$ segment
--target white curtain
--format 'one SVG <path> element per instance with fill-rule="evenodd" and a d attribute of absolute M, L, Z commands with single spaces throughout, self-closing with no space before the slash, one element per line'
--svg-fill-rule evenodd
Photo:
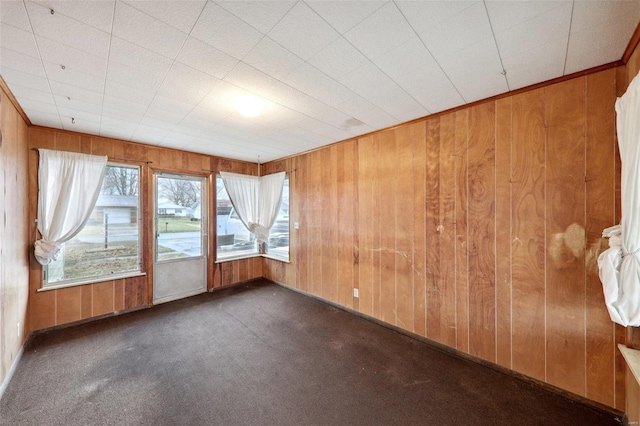
<path fill-rule="evenodd" d="M 96 156 L 85 154 L 39 149 L 39 171 L 38 180 L 39 186 L 38 199 L 37 226 L 42 238 L 35 242 L 34 254 L 39 263 L 46 265 L 57 258 L 61 244 L 73 238 L 84 227 L 94 207 L 100 191 L 107 161 L 107 156 Z"/>
<path fill-rule="evenodd" d="M 276 219 L 279 210 L 285 176 L 285 172 L 277 173 L 260 177 L 224 172 L 220 172 L 221 176 L 228 194 L 236 212 L 247 229 L 254 234 L 259 243 L 268 243 L 269 231 Z"/>
<path fill-rule="evenodd" d="M 618 143 L 622 165 L 621 189 L 622 197 L 622 216 L 620 224 L 604 230 L 603 237 L 609 237 L 609 248 L 598 257 L 599 269 L 607 308 L 613 321 L 624 326 L 640 326 L 640 128 L 640 81 L 637 75 L 629 86 L 626 93 L 616 101 Z"/>

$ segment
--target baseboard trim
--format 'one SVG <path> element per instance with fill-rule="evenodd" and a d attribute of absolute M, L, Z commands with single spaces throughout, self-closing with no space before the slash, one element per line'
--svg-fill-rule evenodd
<path fill-rule="evenodd" d="M 7 388 L 16 370 L 24 352 L 24 349 L 31 337 L 31 334 L 29 334 L 23 343 L 16 355 L 11 366 L 6 375 L 0 387 L 0 400 L 2 399 Z"/>
<path fill-rule="evenodd" d="M 286 289 L 306 296 L 331 306 L 345 311 L 389 329 L 396 332 L 423 342 L 440 351 L 459 358 L 470 361 L 529 384 L 539 387 L 543 389 L 561 396 L 574 402 L 580 403 L 600 412 L 620 418 L 624 425 L 628 425 L 626 414 L 622 411 L 542 381 L 531 377 L 510 369 L 461 351 L 425 337 L 380 320 L 352 309 L 301 290 L 273 280 L 265 278 L 265 280 L 269 281 Z"/>

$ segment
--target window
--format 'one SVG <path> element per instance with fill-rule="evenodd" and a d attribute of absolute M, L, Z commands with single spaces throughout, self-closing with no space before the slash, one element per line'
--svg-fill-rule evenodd
<path fill-rule="evenodd" d="M 133 275 L 141 271 L 139 208 L 139 179 L 140 171 L 138 167 L 108 164 L 99 197 L 88 221 L 82 231 L 71 240 L 63 244 L 56 261 L 51 262 L 45 269 L 44 280 L 44 287 L 98 281 L 117 276 Z"/>
<path fill-rule="evenodd" d="M 222 260 L 240 257 L 245 257 L 259 254 L 258 247 L 253 234 L 248 231 L 233 208 L 221 177 L 217 175 L 216 180 L 216 225 L 217 247 L 217 260 Z"/>
<path fill-rule="evenodd" d="M 267 255 L 287 261 L 289 260 L 289 176 L 287 175 L 284 181 L 282 196 L 279 213 L 270 231 L 269 242 L 267 249 Z"/>
<path fill-rule="evenodd" d="M 217 175 L 216 182 L 217 260 L 224 260 L 255 255 L 259 254 L 259 248 L 255 241 L 254 235 L 248 231 L 233 208 L 221 177 Z M 289 177 L 285 176 L 282 197 L 279 213 L 270 231 L 269 241 L 266 251 L 268 256 L 287 261 L 289 260 Z"/>

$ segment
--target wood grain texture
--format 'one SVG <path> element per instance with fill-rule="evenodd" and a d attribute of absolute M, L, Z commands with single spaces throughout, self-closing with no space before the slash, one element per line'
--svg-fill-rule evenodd
<path fill-rule="evenodd" d="M 496 232 L 496 363 L 511 369 L 511 329 L 512 307 L 511 294 L 512 288 L 511 271 L 511 177 L 512 109 L 512 98 L 506 98 L 496 101 L 496 212 L 495 216 Z"/>
<path fill-rule="evenodd" d="M 547 157 L 546 161 L 547 181 L 547 264 L 546 275 L 548 280 L 546 301 L 547 309 L 547 382 L 580 394 L 585 392 L 584 366 L 585 360 L 585 324 L 584 320 L 585 300 L 584 258 L 585 233 L 585 184 L 584 180 L 585 166 L 585 134 L 584 109 L 585 77 L 546 88 Z"/>
<path fill-rule="evenodd" d="M 586 394 L 589 398 L 603 402 L 610 406 L 615 406 L 615 391 L 613 378 L 615 366 L 614 356 L 621 356 L 611 342 L 615 340 L 614 325 L 610 322 L 603 295 L 597 262 L 597 256 L 608 247 L 608 242 L 602 238 L 602 230 L 615 224 L 615 166 L 616 148 L 615 141 L 612 137 L 615 131 L 614 115 L 615 91 L 615 70 L 610 70 L 586 77 L 586 126 L 587 130 L 586 149 L 586 247 L 585 264 L 586 286 Z M 597 373 L 608 369 L 611 374 L 605 375 Z"/>
<path fill-rule="evenodd" d="M 545 380 L 545 203 L 545 167 L 544 90 L 540 89 L 512 97 L 512 156 L 511 163 L 512 193 L 511 198 L 512 236 L 511 248 L 512 300 L 512 368 L 525 374 L 540 380 Z"/>
<path fill-rule="evenodd" d="M 285 283 L 323 298 L 323 288 L 314 288 L 314 276 L 301 271 L 337 262 L 337 294 L 346 294 L 354 288 L 354 277 L 345 260 L 351 240 L 358 247 L 358 311 L 371 316 L 595 400 L 610 405 L 624 404 L 624 363 L 614 352 L 614 344 L 624 339 L 624 329 L 612 326 L 605 313 L 593 265 L 587 260 L 584 243 L 588 241 L 589 256 L 597 256 L 601 248 L 590 245 L 598 239 L 605 217 L 619 219 L 619 206 L 611 200 L 619 196 L 619 164 L 614 149 L 615 137 L 610 127 L 614 118 L 610 96 L 621 71 L 609 70 L 478 104 L 357 138 L 357 160 L 353 159 L 354 187 L 348 173 L 349 141 L 338 145 L 338 159 L 335 171 L 321 171 L 331 153 L 322 153 L 323 149 L 292 158 L 296 165 L 295 204 L 312 228 L 322 216 L 316 212 L 320 205 L 332 205 L 331 190 L 325 192 L 319 176 L 335 180 L 338 197 L 338 232 L 332 234 L 323 221 L 318 235 L 328 236 L 336 250 L 314 252 L 318 239 L 306 244 L 301 231 L 295 278 L 287 277 Z M 351 210 L 357 220 L 356 237 L 347 239 L 340 218 Z M 585 170 L 592 168 L 596 178 L 585 182 Z M 583 235 L 582 249 L 571 239 Z M 562 234 L 561 251 L 556 248 L 557 234 Z M 355 188 L 357 200 L 348 200 L 351 188 Z M 573 247 L 578 255 L 572 260 L 566 257 Z M 552 260 L 565 260 L 560 269 Z"/>
<path fill-rule="evenodd" d="M 469 269 L 469 298 L 474 302 L 469 304 L 469 352 L 489 361 L 496 362 L 495 337 L 496 333 L 495 266 L 495 118 L 495 103 L 486 103 L 469 109 L 468 184 L 468 231 Z"/>
<path fill-rule="evenodd" d="M 456 348 L 464 352 L 469 353 L 469 264 L 467 223 L 468 219 L 468 195 L 468 148 L 469 110 L 466 109 L 455 113 L 455 146 L 454 150 L 455 172 L 455 227 L 456 277 Z"/>

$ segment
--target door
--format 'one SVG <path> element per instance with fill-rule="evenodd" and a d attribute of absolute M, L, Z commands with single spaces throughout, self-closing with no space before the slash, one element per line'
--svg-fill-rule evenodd
<path fill-rule="evenodd" d="M 207 288 L 207 250 L 208 246 L 207 223 L 207 198 L 206 179 L 202 177 L 155 172 L 154 177 L 155 198 L 154 215 L 155 230 L 153 303 L 158 304 L 205 292 Z"/>

